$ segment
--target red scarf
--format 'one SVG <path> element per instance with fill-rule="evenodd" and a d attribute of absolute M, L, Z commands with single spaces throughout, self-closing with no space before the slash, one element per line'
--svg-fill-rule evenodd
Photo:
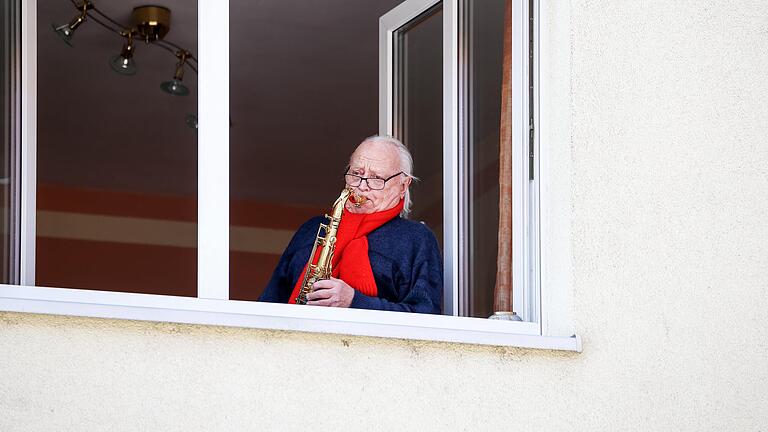
<path fill-rule="evenodd" d="M 368 296 L 377 296 L 377 289 L 368 254 L 368 242 L 367 235 L 400 214 L 403 208 L 403 199 L 398 205 L 390 209 L 379 212 L 367 214 L 357 214 L 351 213 L 344 209 L 340 225 L 337 234 L 336 244 L 332 261 L 332 276 L 343 280 L 353 288 Z M 306 264 L 296 283 L 288 302 L 293 304 L 299 293 L 307 268 Z M 316 253 L 312 260 L 313 264 L 317 262 L 322 247 L 318 246 Z"/>

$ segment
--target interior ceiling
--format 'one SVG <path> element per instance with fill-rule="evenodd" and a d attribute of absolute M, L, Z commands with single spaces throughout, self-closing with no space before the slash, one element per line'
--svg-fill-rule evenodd
<path fill-rule="evenodd" d="M 377 132 L 378 94 L 378 18 L 402 0 L 326 0 L 320 3 L 297 0 L 230 0 L 231 189 L 232 198 L 328 206 L 341 188 L 341 176 L 347 156 L 361 139 Z M 80 26 L 74 36 L 74 48 L 67 47 L 51 30 L 51 23 L 62 24 L 78 13 L 69 0 L 38 1 L 38 176 L 41 183 L 93 188 L 195 196 L 197 170 L 196 132 L 185 124 L 185 116 L 197 112 L 197 76 L 188 69 L 183 80 L 193 93 L 187 97 L 175 97 L 161 92 L 158 85 L 172 77 L 176 60 L 168 51 L 139 43 L 134 54 L 139 72 L 133 77 L 119 76 L 108 67 L 108 57 L 119 53 L 123 39 L 90 21 Z M 158 4 L 172 9 L 172 24 L 167 39 L 197 53 L 197 2 L 166 0 Z M 129 23 L 132 8 L 147 3 L 133 0 L 96 0 L 94 5 L 118 21 Z"/>

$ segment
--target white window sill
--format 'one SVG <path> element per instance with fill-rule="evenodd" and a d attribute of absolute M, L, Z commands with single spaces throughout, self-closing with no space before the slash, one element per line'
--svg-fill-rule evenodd
<path fill-rule="evenodd" d="M 571 337 L 540 336 L 538 324 L 422 314 L 316 307 L 298 307 L 294 305 L 126 293 L 71 289 L 0 285 L 0 311 L 5 311 L 150 321 L 313 332 L 491 345 L 582 352 L 581 339 L 575 335 Z"/>

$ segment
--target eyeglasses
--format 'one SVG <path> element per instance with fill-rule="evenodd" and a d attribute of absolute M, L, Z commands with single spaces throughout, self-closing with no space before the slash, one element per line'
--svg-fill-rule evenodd
<path fill-rule="evenodd" d="M 361 185 L 363 180 L 365 180 L 369 188 L 373 190 L 380 190 L 384 189 L 386 182 L 404 173 L 401 171 L 385 179 L 379 178 L 367 178 L 363 177 L 353 174 L 348 173 L 344 175 L 345 179 L 347 185 L 351 187 L 357 187 Z"/>

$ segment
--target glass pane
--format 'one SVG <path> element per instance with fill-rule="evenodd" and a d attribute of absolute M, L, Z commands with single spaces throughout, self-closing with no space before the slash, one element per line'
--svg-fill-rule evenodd
<path fill-rule="evenodd" d="M 262 1 L 230 0 L 231 100 L 232 123 L 231 134 L 231 275 L 230 299 L 256 300 L 266 285 L 283 251 L 297 228 L 311 217 L 326 214 L 343 187 L 342 176 L 351 152 L 366 137 L 376 134 L 378 129 L 378 18 L 399 4 L 402 0 L 381 0 L 373 2 L 334 0 L 311 2 L 296 0 L 266 0 Z"/>
<path fill-rule="evenodd" d="M 11 201 L 13 181 L 12 159 L 15 130 L 14 124 L 17 117 L 14 112 L 16 108 L 15 99 L 15 72 L 17 65 L 15 60 L 17 37 L 18 9 L 15 1 L 4 1 L 0 6 L 0 144 L 0 227 L 1 233 L 0 238 L 0 283 L 11 283 L 11 251 L 14 228 L 11 215 L 15 207 Z"/>
<path fill-rule="evenodd" d="M 505 0 L 473 0 L 468 3 L 470 28 L 467 35 L 469 39 L 468 116 L 469 160 L 470 169 L 469 182 L 470 205 L 469 212 L 469 293 L 469 316 L 486 318 L 493 314 L 493 297 L 496 278 L 499 212 L 499 156 L 502 74 L 504 42 L 504 22 Z"/>
<path fill-rule="evenodd" d="M 37 285 L 189 296 L 196 296 L 196 249 L 197 139 L 196 135 L 197 85 L 195 53 L 197 49 L 197 2 L 175 2 L 172 10 L 162 7 L 134 9 L 123 2 L 95 2 L 82 23 L 78 23 L 81 12 L 70 1 L 38 1 L 38 81 L 36 281 Z M 130 39 L 105 27 L 120 30 L 110 19 L 133 32 Z M 162 92 L 161 83 L 168 89 L 178 94 Z M 169 31 L 164 35 L 163 24 L 169 22 Z"/>
<path fill-rule="evenodd" d="M 443 240 L 443 93 L 443 24 L 442 3 L 396 31 L 395 115 L 394 133 L 411 151 L 414 161 L 414 172 L 421 179 L 412 187 L 413 207 L 411 219 L 422 221 L 432 229 L 441 245 Z"/>

